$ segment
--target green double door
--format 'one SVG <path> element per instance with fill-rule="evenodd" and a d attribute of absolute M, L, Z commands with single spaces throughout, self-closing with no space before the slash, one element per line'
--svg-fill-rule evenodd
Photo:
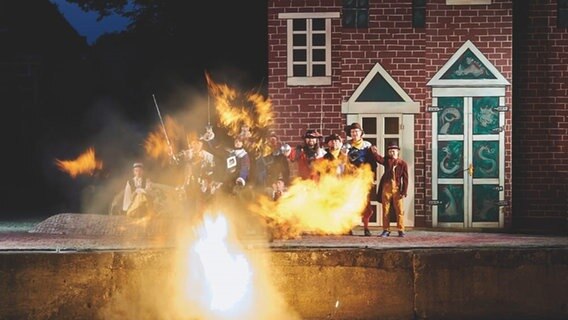
<path fill-rule="evenodd" d="M 504 117 L 503 113 L 504 97 L 479 96 L 481 97 L 437 97 L 433 99 L 432 125 L 433 129 L 432 151 L 432 190 L 433 226 L 466 228 L 477 227 L 493 227 L 498 228 L 504 226 L 502 207 L 504 196 Z"/>

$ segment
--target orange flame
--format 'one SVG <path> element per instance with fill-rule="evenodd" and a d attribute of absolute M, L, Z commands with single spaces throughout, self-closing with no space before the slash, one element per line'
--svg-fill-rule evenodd
<path fill-rule="evenodd" d="M 169 146 L 162 127 L 157 125 L 153 132 L 149 133 L 144 143 L 144 147 L 147 154 L 152 158 L 159 160 L 163 163 L 166 163 L 172 157 L 172 153 L 176 154 L 177 146 L 186 142 L 186 135 L 184 132 L 183 126 L 179 124 L 176 120 L 169 116 L 165 116 L 164 121 L 169 140 L 170 138 L 171 148 Z"/>
<path fill-rule="evenodd" d="M 273 124 L 274 118 L 271 100 L 257 93 L 239 94 L 236 90 L 224 84 L 216 84 L 207 73 L 206 77 L 210 90 L 214 97 L 215 107 L 218 113 L 221 126 L 227 129 L 229 137 L 237 137 L 241 132 L 241 128 L 245 126 L 249 127 L 252 135 L 248 142 L 248 149 L 259 155 L 266 155 L 270 153 L 269 146 L 266 140 L 266 133 Z"/>
<path fill-rule="evenodd" d="M 95 157 L 95 150 L 92 146 L 89 149 L 80 155 L 74 160 L 63 160 L 55 159 L 55 163 L 60 170 L 67 173 L 73 178 L 81 174 L 86 174 L 93 175 L 96 170 L 101 170 L 103 166 L 102 161 L 97 161 Z"/>
<path fill-rule="evenodd" d="M 296 179 L 278 201 L 274 201 L 265 197 L 261 198 L 258 204 L 251 206 L 251 210 L 267 218 L 272 227 L 276 227 L 280 233 L 277 237 L 286 238 L 295 237 L 305 232 L 320 234 L 342 234 L 347 232 L 361 221 L 361 214 L 368 200 L 367 196 L 373 181 L 373 173 L 369 166 L 364 166 L 360 168 L 356 168 L 347 163 L 341 163 L 347 170 L 343 175 L 337 175 L 335 170 L 340 163 L 336 162 L 322 160 L 315 163 L 315 169 L 319 174 L 319 180 L 306 180 Z"/>

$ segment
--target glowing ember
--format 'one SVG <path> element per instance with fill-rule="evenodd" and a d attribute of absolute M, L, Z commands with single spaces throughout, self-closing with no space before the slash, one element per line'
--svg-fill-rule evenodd
<path fill-rule="evenodd" d="M 103 166 L 102 161 L 97 161 L 95 157 L 95 149 L 91 147 L 86 151 L 80 155 L 74 160 L 63 160 L 55 159 L 55 163 L 61 171 L 68 173 L 72 178 L 82 174 L 86 174 L 93 175 L 96 170 L 101 170 Z"/>

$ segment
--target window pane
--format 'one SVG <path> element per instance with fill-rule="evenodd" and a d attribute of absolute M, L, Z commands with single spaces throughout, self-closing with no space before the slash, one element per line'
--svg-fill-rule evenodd
<path fill-rule="evenodd" d="M 343 8 L 355 8 L 357 4 L 357 1 L 355 0 L 343 0 Z"/>
<path fill-rule="evenodd" d="M 365 118 L 365 116 L 362 120 L 362 125 L 365 133 L 372 134 L 377 134 L 377 121 L 375 117 L 369 118 Z"/>
<path fill-rule="evenodd" d="M 325 34 L 313 34 L 312 39 L 312 45 L 315 46 L 325 46 Z"/>
<path fill-rule="evenodd" d="M 368 138 L 366 137 L 363 139 L 369 142 L 373 145 L 374 145 L 378 144 L 376 142 L 376 138 Z"/>
<path fill-rule="evenodd" d="M 313 61 L 317 61 L 324 62 L 325 60 L 325 49 L 316 49 L 312 50 L 312 59 Z"/>
<path fill-rule="evenodd" d="M 357 7 L 360 8 L 368 8 L 369 6 L 369 1 L 367 0 L 357 0 Z"/>
<path fill-rule="evenodd" d="M 306 46 L 306 38 L 307 40 L 306 34 L 294 34 L 293 37 L 293 46 Z"/>
<path fill-rule="evenodd" d="M 399 118 L 397 117 L 388 117 L 386 118 L 385 119 L 385 124 L 384 133 L 387 134 L 398 134 L 399 130 Z"/>
<path fill-rule="evenodd" d="M 357 13 L 357 22 L 356 24 L 358 28 L 364 28 L 368 27 L 368 10 L 359 10 Z"/>
<path fill-rule="evenodd" d="M 294 49 L 293 52 L 293 61 L 307 61 L 307 57 L 306 50 L 304 49 Z"/>
<path fill-rule="evenodd" d="M 413 0 L 413 6 L 418 7 L 424 7 L 426 4 L 426 0 Z"/>
<path fill-rule="evenodd" d="M 557 24 L 559 28 L 568 28 L 568 9 L 565 9 L 558 12 L 558 18 Z"/>
<path fill-rule="evenodd" d="M 413 21 L 412 21 L 414 29 L 415 28 L 421 28 L 425 27 L 425 8 L 415 8 L 413 11 Z"/>
<path fill-rule="evenodd" d="M 356 20 L 355 12 L 356 11 L 352 10 L 345 9 L 343 12 L 343 27 L 346 28 L 354 28 L 355 26 L 355 18 Z"/>
<path fill-rule="evenodd" d="M 312 19 L 312 30 L 316 30 L 323 31 L 325 30 L 325 19 L 319 18 L 321 19 Z"/>
<path fill-rule="evenodd" d="M 294 65 L 293 68 L 293 76 L 296 77 L 306 77 L 307 75 L 307 69 L 306 65 Z"/>
<path fill-rule="evenodd" d="M 293 30 L 296 31 L 303 31 L 307 30 L 306 23 L 306 19 L 293 19 Z"/>
<path fill-rule="evenodd" d="M 318 64 L 313 66 L 312 68 L 313 72 L 312 76 L 326 76 L 325 69 L 326 71 L 325 65 Z"/>

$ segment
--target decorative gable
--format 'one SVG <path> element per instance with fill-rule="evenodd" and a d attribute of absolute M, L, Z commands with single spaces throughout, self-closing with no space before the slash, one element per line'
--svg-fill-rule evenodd
<path fill-rule="evenodd" d="M 510 84 L 496 68 L 477 48 L 472 42 L 468 40 L 461 46 L 447 62 L 426 85 L 437 87 L 488 87 L 505 86 Z"/>
<path fill-rule="evenodd" d="M 359 85 L 348 100 L 342 104 L 342 113 L 419 113 L 419 103 L 412 100 L 408 95 L 380 64 L 376 63 Z"/>
<path fill-rule="evenodd" d="M 356 100 L 358 102 L 370 102 L 374 101 L 381 102 L 403 102 L 404 100 L 400 95 L 386 79 L 378 72 L 374 76 L 369 82 L 359 95 Z"/>

